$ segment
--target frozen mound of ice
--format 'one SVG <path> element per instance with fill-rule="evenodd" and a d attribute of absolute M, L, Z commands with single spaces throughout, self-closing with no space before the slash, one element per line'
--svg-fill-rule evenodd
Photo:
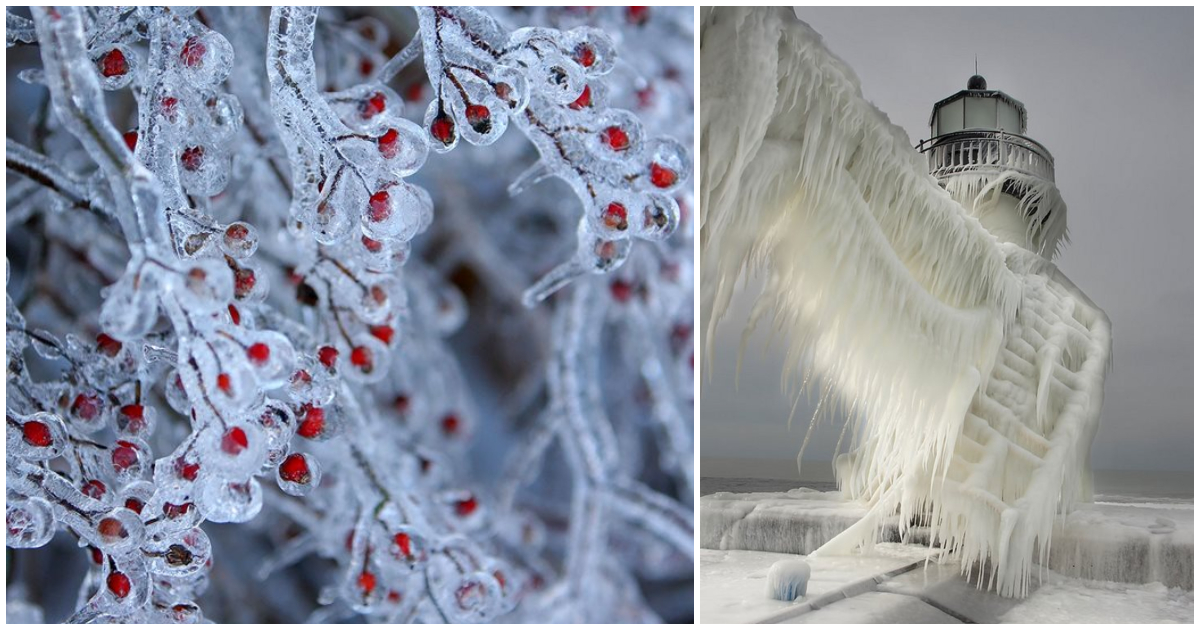
<path fill-rule="evenodd" d="M 957 555 L 962 571 L 1005 596 L 1026 595 L 1036 551 L 1046 558 L 1055 517 L 1091 495 L 1089 448 L 1097 426 L 1111 342 L 1108 318 L 1039 252 L 1052 255 L 1066 225 L 1032 231 L 1025 242 L 1002 243 L 963 207 L 1010 175 L 940 187 L 903 131 L 863 98 L 854 72 L 825 48 L 819 35 L 785 9 L 704 9 L 701 21 L 701 172 L 699 215 L 703 276 L 701 315 L 706 331 L 706 360 L 711 363 L 714 334 L 741 277 L 754 277 L 764 283 L 743 336 L 743 344 L 764 317 L 786 337 L 788 354 L 782 381 L 791 384 L 795 368 L 806 367 L 803 389 L 813 375 L 831 387 L 821 395 L 848 411 L 851 451 L 836 462 L 842 492 L 871 506 L 866 516 L 813 554 L 844 553 L 872 542 L 888 517 L 898 514 L 901 532 L 912 523 L 928 525 L 935 539 Z M 1026 186 L 1021 202 L 1062 218 L 1061 200 L 1051 186 Z"/>
<path fill-rule="evenodd" d="M 812 570 L 806 561 L 798 559 L 788 559 L 779 561 L 773 564 L 768 571 L 767 584 L 768 597 L 782 601 L 793 601 L 806 595 L 808 582 Z"/>

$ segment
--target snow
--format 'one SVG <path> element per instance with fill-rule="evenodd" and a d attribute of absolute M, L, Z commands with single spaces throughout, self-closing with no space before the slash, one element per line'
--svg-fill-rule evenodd
<path fill-rule="evenodd" d="M 779 560 L 771 566 L 768 572 L 767 587 L 768 598 L 789 602 L 804 597 L 807 591 L 807 586 L 811 573 L 811 568 L 804 560 L 794 559 Z"/>
<path fill-rule="evenodd" d="M 701 12 L 702 171 L 699 212 L 703 276 L 700 317 L 706 330 L 705 365 L 711 366 L 714 335 L 740 280 L 759 277 L 764 284 L 743 334 L 743 344 L 765 318 L 783 338 L 788 352 L 782 382 L 795 385 L 794 370 L 806 369 L 798 390 L 817 380 L 829 385 L 819 399 L 847 412 L 851 451 L 837 458 L 837 479 L 844 494 L 868 507 L 861 519 L 813 552 L 814 556 L 846 553 L 871 544 L 890 517 L 898 513 L 901 533 L 916 519 L 926 520 L 965 573 L 986 565 L 991 572 L 973 574 L 982 586 L 1018 598 L 1028 592 L 1036 553 L 1047 554 L 1056 517 L 1091 497 L 1090 444 L 1097 428 L 1111 344 L 1109 319 L 1041 253 L 1052 256 L 1065 230 L 1065 209 L 1052 183 L 1020 180 L 1027 193 L 1008 210 L 1022 213 L 1038 202 L 1026 237 L 1003 243 L 972 212 L 996 211 L 989 198 L 1011 174 L 993 173 L 995 179 L 959 177 L 942 189 L 904 132 L 864 98 L 853 71 L 823 46 L 820 36 L 786 9 L 715 8 Z M 732 505 L 724 517 L 732 534 L 738 508 Z"/>
<path fill-rule="evenodd" d="M 976 587 L 961 576 L 954 563 L 921 562 L 927 550 L 918 546 L 884 543 L 876 546 L 871 555 L 807 558 L 813 569 L 807 598 L 795 603 L 776 601 L 763 595 L 770 567 L 781 560 L 798 558 L 792 555 L 751 551 L 700 550 L 696 610 L 698 623 L 749 623 L 770 621 L 788 623 L 950 623 L 968 621 L 978 623 L 1160 623 L 1165 622 L 1188 623 L 1194 622 L 1194 593 L 1177 588 L 1169 588 L 1159 583 L 1139 585 L 1083 580 L 1048 572 L 1026 599 L 1006 598 Z"/>
<path fill-rule="evenodd" d="M 782 493 L 719 493 L 701 497 L 698 510 L 700 547 L 714 549 L 741 549 L 800 554 L 810 553 L 862 518 L 867 512 L 866 507 L 846 501 L 839 492 L 822 492 L 806 489 L 797 489 Z"/>

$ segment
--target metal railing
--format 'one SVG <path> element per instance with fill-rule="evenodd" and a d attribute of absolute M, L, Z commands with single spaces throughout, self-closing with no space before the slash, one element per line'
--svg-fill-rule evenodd
<path fill-rule="evenodd" d="M 1039 143 L 1024 136 L 997 131 L 976 131 L 955 132 L 924 140 L 915 147 L 919 151 L 928 155 L 930 173 L 939 178 L 977 169 L 990 167 L 1002 170 L 1013 170 L 1054 182 L 1054 161 L 1049 151 Z"/>

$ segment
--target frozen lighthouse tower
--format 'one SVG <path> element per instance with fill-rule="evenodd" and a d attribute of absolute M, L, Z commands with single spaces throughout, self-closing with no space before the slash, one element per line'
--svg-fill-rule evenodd
<path fill-rule="evenodd" d="M 976 73 L 967 82 L 967 88 L 935 103 L 930 118 L 930 138 L 921 142 L 916 148 L 928 157 L 929 172 L 990 232 L 999 239 L 1053 257 L 1066 228 L 1065 207 L 1054 184 L 1054 159 L 1045 147 L 1026 135 L 1027 111 L 1021 102 L 1002 91 L 989 89 L 985 78 Z"/>
<path fill-rule="evenodd" d="M 1053 263 L 1066 234 L 1066 207 L 1057 189 L 1051 153 L 1026 135 L 1026 109 L 1020 102 L 973 76 L 965 89 L 935 104 L 929 138 L 917 146 L 864 96 L 852 69 L 826 49 L 819 35 L 787 9 L 737 8 L 703 9 L 701 32 L 701 183 L 697 220 L 701 234 L 701 319 L 706 322 L 707 363 L 713 361 L 713 338 L 743 276 L 762 283 L 744 335 L 763 322 L 787 336 L 784 382 L 821 383 L 821 400 L 847 411 L 846 448 L 834 464 L 842 495 L 869 508 L 863 518 L 811 553 L 838 556 L 872 544 L 889 521 L 902 530 L 919 525 L 980 585 L 1010 597 L 1026 595 L 1037 564 L 1048 565 L 1056 519 L 1091 498 L 1090 449 L 1099 421 L 1111 345 L 1109 319 Z"/>

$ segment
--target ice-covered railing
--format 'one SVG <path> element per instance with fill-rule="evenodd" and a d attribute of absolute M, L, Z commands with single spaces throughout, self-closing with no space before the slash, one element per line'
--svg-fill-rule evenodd
<path fill-rule="evenodd" d="M 321 621 L 644 620 L 690 612 L 672 587 L 691 577 L 691 233 L 686 217 L 692 100 L 667 98 L 691 80 L 691 10 L 630 8 L 485 12 L 466 8 L 374 9 L 66 7 L 7 12 L 9 66 L 22 68 L 8 105 L 31 121 L 6 141 L 8 260 L 6 316 L 8 545 L 10 552 L 9 610 L 31 619 L 109 621 Z M 505 118 L 531 116 L 548 125 L 503 135 Z M 541 165 L 515 198 L 506 189 L 529 164 Z M 73 570 L 85 575 L 75 598 L 60 591 Z M 556 179 L 581 192 L 582 207 L 553 184 Z M 552 287 L 535 280 L 563 264 Z M 482 149 L 453 148 L 458 136 Z"/>
<path fill-rule="evenodd" d="M 1054 162 L 1048 150 L 1039 143 L 1024 136 L 1002 132 L 963 131 L 948 134 L 925 140 L 917 145 L 917 150 L 928 155 L 930 173 L 936 177 L 942 178 L 970 170 L 991 167 L 1001 170 L 1011 170 L 1054 182 Z"/>

